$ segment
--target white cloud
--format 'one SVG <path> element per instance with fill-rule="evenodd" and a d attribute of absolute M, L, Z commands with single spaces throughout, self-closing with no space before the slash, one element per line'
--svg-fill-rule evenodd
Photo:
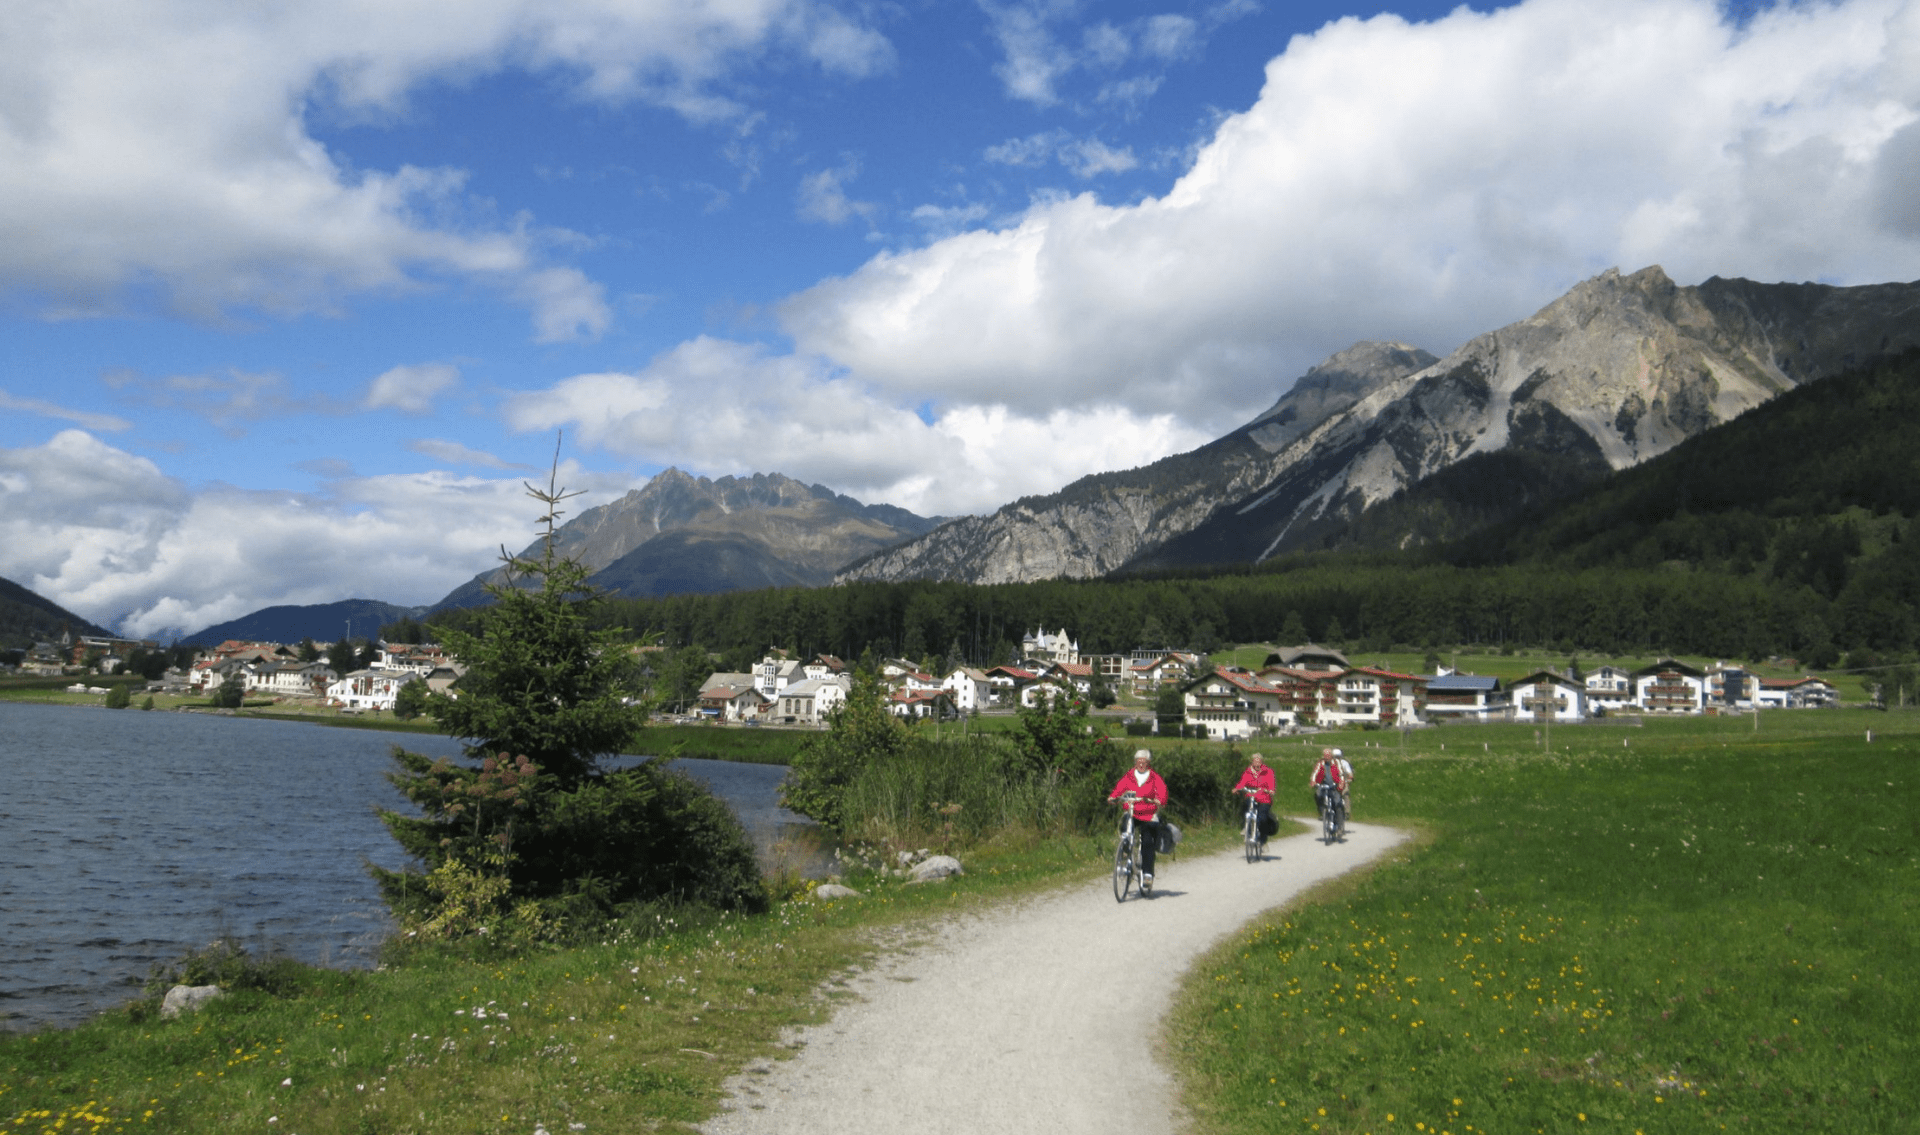
<path fill-rule="evenodd" d="M 88 317 L 136 306 L 150 293 L 172 312 L 210 321 L 238 312 L 332 312 L 353 292 L 418 290 L 449 277 L 480 281 L 531 307 L 541 341 L 596 336 L 610 319 L 598 289 L 573 270 L 542 263 L 552 237 L 517 219 L 509 227 L 474 219 L 460 170 L 346 168 L 309 133 L 309 115 L 378 122 L 404 113 L 408 93 L 429 79 L 463 80 L 510 66 L 560 76 L 585 100 L 652 102 L 703 122 L 741 116 L 744 108 L 722 90 L 726 77 L 770 54 L 799 55 L 834 73 L 858 77 L 892 65 L 886 39 L 815 0 L 740 0 L 724 4 L 689 4 L 668 0 L 470 0 L 454 17 L 436 0 L 295 0 L 267 5 L 207 5 L 188 0 L 18 0 L 0 7 L 0 41 L 8 44 L 8 63 L 0 79 L 0 288 L 48 317 Z"/>
<path fill-rule="evenodd" d="M 506 461 L 493 454 L 471 448 L 460 443 L 443 439 L 416 439 L 407 443 L 406 448 L 442 464 L 506 470 L 529 470 L 532 466 Z"/>
<path fill-rule="evenodd" d="M 532 540 L 539 506 L 526 498 L 523 482 L 428 473 L 341 480 L 325 495 L 246 491 L 220 485 L 192 492 L 148 461 L 116 449 L 79 430 L 66 430 L 38 448 L 0 449 L 0 574 L 96 622 L 133 634 L 185 633 L 277 603 L 322 603 L 357 596 L 405 604 L 430 603 L 492 564 L 502 543 L 516 550 Z M 586 508 L 624 487 L 624 479 L 590 475 L 566 464 L 561 481 L 593 490 L 573 507 Z"/>
<path fill-rule="evenodd" d="M 1012 139 L 987 148 L 982 155 L 988 162 L 1036 169 L 1056 160 L 1076 176 L 1085 179 L 1104 173 L 1121 172 L 1135 168 L 1138 163 L 1129 148 L 1114 148 L 1096 139 L 1076 139 L 1062 128 Z"/>
<path fill-rule="evenodd" d="M 458 384 L 459 372 L 457 367 L 442 362 L 396 366 L 381 374 L 372 381 L 362 404 L 367 409 L 391 408 L 414 414 L 422 414 L 431 410 L 434 397 Z"/>
<path fill-rule="evenodd" d="M 786 301 L 781 315 L 800 352 L 829 360 L 882 397 L 906 405 L 1000 405 L 1026 420 L 1096 401 L 1218 433 L 1255 413 L 1315 361 L 1362 338 L 1398 338 L 1444 353 L 1468 337 L 1523 316 L 1597 270 L 1659 263 L 1685 283 L 1718 273 L 1767 280 L 1877 281 L 1920 277 L 1911 171 L 1920 161 L 1920 3 L 1878 0 L 1774 8 L 1733 29 L 1710 0 L 1530 1 L 1488 14 L 1462 8 L 1432 23 L 1347 18 L 1295 40 L 1270 64 L 1256 105 L 1224 120 L 1166 196 L 1117 206 L 1088 195 L 1038 202 L 1014 223 L 876 257 L 850 276 L 826 281 Z M 1050 136 L 1038 135 L 1004 154 L 1030 161 Z"/>
<path fill-rule="evenodd" d="M 325 395 L 295 395 L 283 374 L 230 370 L 152 378 L 127 369 L 111 371 L 101 377 L 107 386 L 144 405 L 180 410 L 197 415 L 232 434 L 242 433 L 239 423 L 259 421 L 267 418 L 309 414 L 341 414 L 350 407 Z"/>
<path fill-rule="evenodd" d="M 872 203 L 853 200 L 845 192 L 844 185 L 858 177 L 859 162 L 849 159 L 842 167 L 815 172 L 802 178 L 797 194 L 797 212 L 801 219 L 837 225 L 855 216 L 860 216 L 870 221 L 877 209 Z"/>
<path fill-rule="evenodd" d="M 18 398 L 0 389 L 0 409 L 13 410 L 74 422 L 85 429 L 104 432 L 117 432 L 129 429 L 131 424 L 124 419 L 113 415 L 71 409 L 40 399 Z"/>
<path fill-rule="evenodd" d="M 663 354 L 639 372 L 578 375 L 545 390 L 518 395 L 507 407 L 508 424 L 519 430 L 565 429 L 580 443 L 658 465 L 674 464 L 711 475 L 775 472 L 827 484 L 864 500 L 892 503 L 928 515 L 990 510 L 1018 495 L 1060 485 L 1092 471 L 1123 469 L 1209 440 L 1166 415 L 1141 415 L 1110 405 L 1061 408 L 1040 416 L 1023 416 L 993 405 L 959 405 L 928 420 L 909 409 L 890 404 L 816 359 L 770 354 L 750 345 L 702 337 Z"/>
<path fill-rule="evenodd" d="M 1026 0 L 1001 4 L 981 1 L 1004 58 L 994 69 L 1008 96 L 1046 108 L 1062 101 L 1061 85 L 1076 71 L 1112 70 L 1137 59 L 1153 69 L 1198 58 L 1208 36 L 1221 26 L 1258 10 L 1252 2 L 1228 2 L 1208 11 L 1204 22 L 1177 13 L 1142 17 L 1120 25 L 1100 20 L 1081 29 L 1078 49 L 1064 45 L 1053 29 L 1076 15 L 1078 6 L 1069 0 Z M 1156 91 L 1163 76 L 1151 70 L 1124 80 L 1105 84 L 1098 100 L 1135 109 Z"/>

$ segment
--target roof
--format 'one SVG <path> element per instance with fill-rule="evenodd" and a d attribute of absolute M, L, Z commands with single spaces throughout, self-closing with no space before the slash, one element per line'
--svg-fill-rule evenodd
<path fill-rule="evenodd" d="M 1430 680 L 1423 676 L 1402 673 L 1375 667 L 1357 667 L 1348 672 L 1356 672 L 1403 681 L 1408 681 L 1424 683 Z"/>
<path fill-rule="evenodd" d="M 1429 693 L 1496 692 L 1500 686 L 1498 677 L 1472 675 L 1452 674 L 1427 678 Z"/>

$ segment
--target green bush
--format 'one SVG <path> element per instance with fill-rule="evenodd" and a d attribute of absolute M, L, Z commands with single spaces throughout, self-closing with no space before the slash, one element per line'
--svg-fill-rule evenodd
<path fill-rule="evenodd" d="M 110 687 L 104 702 L 106 708 L 121 709 L 127 708 L 131 703 L 131 695 L 126 683 L 120 682 Z"/>

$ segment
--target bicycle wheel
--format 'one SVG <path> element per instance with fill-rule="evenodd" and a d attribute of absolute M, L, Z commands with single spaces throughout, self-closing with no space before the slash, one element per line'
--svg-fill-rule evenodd
<path fill-rule="evenodd" d="M 1336 837 L 1336 821 L 1338 806 L 1336 802 L 1329 800 L 1322 809 L 1321 816 L 1323 823 L 1323 838 L 1326 843 L 1332 843 Z"/>
<path fill-rule="evenodd" d="M 1116 902 L 1124 902 L 1130 887 L 1137 886 L 1137 874 L 1133 860 L 1133 842 L 1126 836 L 1121 836 L 1116 849 L 1113 876 L 1113 885 Z"/>
<path fill-rule="evenodd" d="M 1244 825 L 1243 835 L 1245 855 L 1248 863 L 1254 863 L 1259 857 L 1259 841 L 1258 821 L 1255 814 L 1250 809 Z"/>
<path fill-rule="evenodd" d="M 1338 805 L 1335 834 L 1335 839 L 1343 839 L 1346 827 L 1348 812 L 1348 805 L 1344 797 Z"/>

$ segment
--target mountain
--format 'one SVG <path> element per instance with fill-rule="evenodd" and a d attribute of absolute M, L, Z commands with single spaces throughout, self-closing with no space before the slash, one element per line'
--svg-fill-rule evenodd
<path fill-rule="evenodd" d="M 820 585 L 830 581 L 836 568 L 879 548 L 921 535 L 940 523 L 887 504 L 867 505 L 818 485 L 809 485 L 776 473 L 707 479 L 669 468 L 615 502 L 589 509 L 556 530 L 556 551 L 594 569 L 593 584 L 632 597 L 687 593 L 710 593 L 784 585 Z M 464 584 L 434 606 L 438 608 L 476 606 L 488 601 L 484 585 L 505 579 L 498 568 Z M 521 555 L 538 556 L 542 545 L 536 540 Z"/>
<path fill-rule="evenodd" d="M 7 579 L 0 578 L 0 649 L 16 649 L 31 646 L 34 642 L 57 641 L 64 632 L 113 638 L 113 633 L 72 613 L 34 592 Z"/>
<path fill-rule="evenodd" d="M 1626 276 L 1614 269 L 1582 283 L 1529 318 L 1476 338 L 1442 360 L 1409 348 L 1363 344 L 1318 366 L 1269 412 L 1214 443 L 1138 470 L 1088 477 L 1055 495 L 1017 501 L 990 517 L 965 519 L 849 567 L 840 578 L 935 578 L 995 582 L 1251 561 L 1339 540 L 1365 511 L 1452 467 L 1462 467 L 1446 488 L 1461 512 L 1434 509 L 1397 529 L 1376 526 L 1367 542 L 1397 545 L 1450 538 L 1483 506 L 1495 520 L 1515 492 L 1544 500 L 1646 459 L 1795 387 L 1920 343 L 1920 283 L 1848 287 L 1711 279 L 1695 287 L 1679 287 L 1656 266 Z M 1322 371 L 1360 371 L 1352 380 L 1311 382 Z M 1358 350 L 1368 365 L 1341 364 Z"/>
<path fill-rule="evenodd" d="M 310 638 L 319 643 L 330 643 L 345 637 L 374 639 L 382 626 L 407 618 L 421 618 L 430 608 L 399 606 L 374 600 L 351 599 L 327 604 L 272 606 L 182 637 L 181 642 L 204 646 L 216 645 L 229 639 L 292 644 Z"/>
<path fill-rule="evenodd" d="M 1223 501 L 1246 495 L 1271 478 L 1272 455 L 1380 389 L 1436 361 L 1431 353 L 1402 344 L 1369 342 L 1334 355 L 1302 376 L 1272 407 L 1232 433 L 1198 449 L 1131 470 L 1090 475 L 1051 495 L 1023 498 L 989 516 L 956 519 L 918 539 L 847 565 L 835 580 L 928 578 L 983 583 L 1017 582 L 1061 576 L 1082 577 L 1106 574 L 1167 539 L 1204 521 Z"/>
<path fill-rule="evenodd" d="M 1372 394 L 1280 453 L 1274 480 L 1129 565 L 1151 567 L 1245 561 L 1318 545 L 1373 505 L 1470 456 L 1529 454 L 1548 459 L 1564 474 L 1593 476 L 1632 466 L 1798 386 L 1920 343 L 1920 283 L 1846 288 L 1712 278 L 1697 287 L 1680 287 L 1654 266 L 1626 277 L 1613 270 L 1584 282 L 1530 318 L 1474 339 L 1444 360 Z"/>

